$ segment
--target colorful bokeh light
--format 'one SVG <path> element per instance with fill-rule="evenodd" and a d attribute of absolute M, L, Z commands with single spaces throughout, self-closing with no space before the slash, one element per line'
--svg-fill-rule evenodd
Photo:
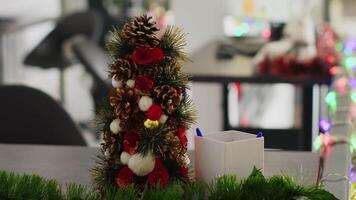
<path fill-rule="evenodd" d="M 321 132 L 323 133 L 330 132 L 332 125 L 330 120 L 323 119 L 319 121 L 319 127 Z"/>
<path fill-rule="evenodd" d="M 337 101 L 336 99 L 337 95 L 335 91 L 332 91 L 328 93 L 325 98 L 325 101 L 328 105 L 330 109 L 330 112 L 335 113 L 336 111 L 337 105 Z"/>
<path fill-rule="evenodd" d="M 345 65 L 348 70 L 352 70 L 355 66 L 356 68 L 356 58 L 354 57 L 349 57 L 345 59 Z"/>
<path fill-rule="evenodd" d="M 356 104 L 356 92 L 352 92 L 351 94 L 351 98 L 354 104 Z"/>

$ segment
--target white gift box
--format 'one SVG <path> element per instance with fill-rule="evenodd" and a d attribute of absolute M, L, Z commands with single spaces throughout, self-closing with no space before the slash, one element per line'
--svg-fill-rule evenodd
<path fill-rule="evenodd" d="M 209 183 L 216 177 L 222 175 L 231 174 L 235 175 L 240 179 L 248 177 L 252 171 L 254 166 L 263 172 L 264 162 L 264 137 L 256 138 L 256 135 L 246 133 L 238 131 L 223 131 L 205 135 L 201 137 L 195 135 L 195 171 L 197 180 Z"/>

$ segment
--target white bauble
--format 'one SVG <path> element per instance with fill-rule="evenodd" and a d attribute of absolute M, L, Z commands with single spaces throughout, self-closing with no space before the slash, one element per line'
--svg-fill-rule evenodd
<path fill-rule="evenodd" d="M 140 110 L 145 112 L 146 111 L 152 106 L 153 102 L 152 98 L 151 98 L 147 96 L 142 96 L 139 101 L 138 105 L 139 105 Z"/>
<path fill-rule="evenodd" d="M 120 160 L 122 164 L 128 164 L 129 160 L 130 160 L 131 156 L 130 154 L 124 151 L 125 152 L 122 152 L 120 156 Z"/>
<path fill-rule="evenodd" d="M 167 121 L 168 117 L 168 116 L 164 114 L 162 115 L 161 116 L 159 120 L 159 122 L 163 124 Z"/>
<path fill-rule="evenodd" d="M 131 79 L 129 79 L 128 81 L 127 79 L 126 85 L 131 88 L 134 88 L 135 86 L 135 80 Z"/>
<path fill-rule="evenodd" d="M 132 155 L 128 163 L 128 167 L 132 170 L 132 172 L 138 176 L 145 176 L 151 172 L 152 172 L 155 166 L 155 157 L 151 154 L 153 153 L 148 153 L 144 156 L 141 154 L 140 153 Z"/>
<path fill-rule="evenodd" d="M 112 78 L 112 84 L 114 88 L 121 88 L 122 86 L 122 81 L 118 81 L 115 79 L 116 75 L 115 74 Z"/>
<path fill-rule="evenodd" d="M 120 119 L 117 118 L 113 120 L 110 124 L 110 131 L 115 134 L 118 134 L 122 129 L 120 126 Z"/>

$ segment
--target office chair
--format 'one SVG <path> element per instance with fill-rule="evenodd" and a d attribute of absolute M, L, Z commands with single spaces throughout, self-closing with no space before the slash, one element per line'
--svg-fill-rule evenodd
<path fill-rule="evenodd" d="M 66 52 L 65 45 L 71 39 L 76 36 L 80 35 L 84 35 L 91 40 L 98 43 L 103 30 L 103 22 L 101 15 L 94 11 L 84 11 L 86 12 L 76 13 L 72 14 L 61 19 L 57 24 L 54 30 L 49 33 L 39 44 L 34 50 L 27 55 L 24 61 L 26 65 L 38 66 L 45 69 L 52 68 L 58 68 L 60 71 L 60 93 L 62 104 L 65 98 L 64 79 L 64 72 L 65 68 L 69 66 L 73 63 L 73 59 L 68 56 L 68 52 Z"/>
<path fill-rule="evenodd" d="M 108 55 L 99 45 L 85 37 L 81 37 L 80 39 L 73 41 L 72 46 L 73 52 L 76 57 L 79 61 L 84 66 L 86 71 L 93 77 L 93 85 L 91 89 L 91 94 L 93 98 L 96 111 L 101 106 L 104 98 L 109 94 L 111 82 L 108 79 L 108 70 L 109 70 L 108 66 L 110 59 Z"/>
<path fill-rule="evenodd" d="M 80 132 L 74 122 L 61 106 L 56 101 L 46 94 L 36 89 L 25 86 L 15 85 L 9 85 L 5 86 L 0 86 L 0 143 L 33 144 L 67 145 L 76 145 L 85 146 L 86 144 Z"/>

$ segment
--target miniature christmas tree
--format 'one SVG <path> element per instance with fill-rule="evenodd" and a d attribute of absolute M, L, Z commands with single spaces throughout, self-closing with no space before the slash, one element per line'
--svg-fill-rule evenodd
<path fill-rule="evenodd" d="M 187 155 L 187 142 L 186 131 L 194 121 L 194 112 L 191 101 L 187 97 L 186 92 L 189 76 L 182 72 L 182 61 L 189 60 L 182 49 L 185 45 L 185 36 L 180 29 L 173 27 L 168 27 L 161 38 L 157 38 L 156 34 L 159 30 L 151 18 L 144 15 L 136 18 L 124 25 L 122 31 L 116 30 L 112 31 L 112 39 L 108 42 L 107 47 L 113 60 L 110 66 L 110 75 L 113 87 L 107 100 L 108 105 L 98 113 L 98 117 L 103 136 L 102 151 L 97 164 L 93 171 L 94 184 L 97 189 L 102 191 L 113 186 L 121 188 L 133 185 L 138 188 L 150 186 L 164 186 L 173 181 L 190 182 L 189 170 L 189 159 Z"/>

